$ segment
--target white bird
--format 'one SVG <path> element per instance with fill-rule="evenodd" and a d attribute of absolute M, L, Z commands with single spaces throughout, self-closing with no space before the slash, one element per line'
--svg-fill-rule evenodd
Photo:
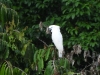
<path fill-rule="evenodd" d="M 47 29 L 49 33 L 51 30 L 52 35 L 51 33 L 52 37 L 52 40 L 54 44 L 58 50 L 58 54 L 60 58 L 63 56 L 64 49 L 63 46 L 63 39 L 62 35 L 60 31 L 60 26 L 54 25 L 50 25 Z"/>

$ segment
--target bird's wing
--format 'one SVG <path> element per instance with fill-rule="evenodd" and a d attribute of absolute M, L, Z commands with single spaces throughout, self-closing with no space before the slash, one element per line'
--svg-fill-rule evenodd
<path fill-rule="evenodd" d="M 62 34 L 60 33 L 54 33 L 56 34 L 52 33 L 52 39 L 54 44 L 58 50 L 59 57 L 62 57 L 63 53 L 63 41 Z"/>

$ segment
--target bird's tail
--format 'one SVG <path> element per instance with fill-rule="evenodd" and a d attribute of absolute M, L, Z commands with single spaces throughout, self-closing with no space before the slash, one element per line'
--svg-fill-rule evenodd
<path fill-rule="evenodd" d="M 58 51 L 58 54 L 61 59 L 63 56 L 63 51 Z"/>

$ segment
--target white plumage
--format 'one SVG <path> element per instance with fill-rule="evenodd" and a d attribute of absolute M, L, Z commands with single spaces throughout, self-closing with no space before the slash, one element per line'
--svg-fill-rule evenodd
<path fill-rule="evenodd" d="M 49 28 L 50 31 L 51 29 L 52 36 L 52 40 L 54 44 L 58 50 L 58 53 L 59 57 L 62 57 L 63 55 L 64 50 L 63 52 L 64 48 L 63 50 L 63 39 L 62 35 L 60 31 L 60 27 L 56 25 L 51 25 L 47 28 Z"/>

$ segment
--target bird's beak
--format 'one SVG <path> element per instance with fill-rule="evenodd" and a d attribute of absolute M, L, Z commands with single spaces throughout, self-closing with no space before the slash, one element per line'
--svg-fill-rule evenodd
<path fill-rule="evenodd" d="M 47 27 L 46 32 L 46 34 L 51 34 L 51 29 Z"/>

